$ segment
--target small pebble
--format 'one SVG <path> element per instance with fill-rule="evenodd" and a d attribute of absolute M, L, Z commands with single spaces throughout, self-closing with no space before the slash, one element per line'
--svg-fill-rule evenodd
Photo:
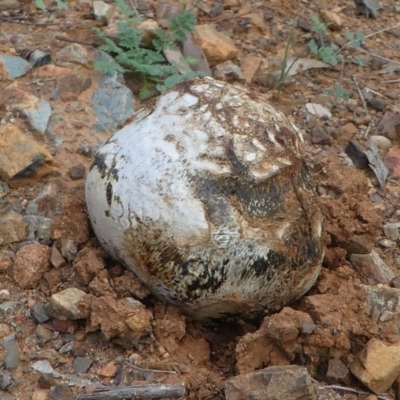
<path fill-rule="evenodd" d="M 78 180 L 84 178 L 86 170 L 85 171 L 85 166 L 82 164 L 78 164 L 74 166 L 70 168 L 70 169 L 68 172 L 69 175 L 72 180 Z"/>
<path fill-rule="evenodd" d="M 87 371 L 91 366 L 93 362 L 94 361 L 90 359 L 85 357 L 76 357 L 73 363 L 73 367 L 76 373 L 83 373 Z"/>
<path fill-rule="evenodd" d="M 50 318 L 46 311 L 46 309 L 44 305 L 40 303 L 36 303 L 31 309 L 31 315 L 34 320 L 39 324 L 41 324 L 48 321 Z"/>
<path fill-rule="evenodd" d="M 15 346 L 11 346 L 13 347 L 10 347 L 5 356 L 3 360 L 3 366 L 7 371 L 13 370 L 17 368 L 21 360 L 20 361 L 20 356 L 18 348 Z"/>

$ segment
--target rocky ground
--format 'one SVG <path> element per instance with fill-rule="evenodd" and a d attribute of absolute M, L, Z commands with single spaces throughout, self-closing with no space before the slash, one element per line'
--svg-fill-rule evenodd
<path fill-rule="evenodd" d="M 90 25 L 111 32 L 116 21 L 103 3 L 94 20 L 92 0 L 69 1 L 67 9 L 45 0 L 46 11 L 27 0 L 0 0 L 0 361 L 0 399 L 74 399 L 92 391 L 96 382 L 112 388 L 136 384 L 158 391 L 163 383 L 169 391 L 163 397 L 180 397 L 184 382 L 187 399 L 400 399 L 400 321 L 399 238 L 400 116 L 397 101 L 399 93 L 400 10 L 393 1 L 383 0 L 379 6 L 372 1 L 336 1 L 244 1 L 200 2 L 194 38 L 203 50 L 214 76 L 262 92 L 303 130 L 305 139 L 305 156 L 316 180 L 321 207 L 324 213 L 328 246 L 321 275 L 311 291 L 302 299 L 261 321 L 221 323 L 207 326 L 189 320 L 178 310 L 155 301 L 141 283 L 100 248 L 88 222 L 84 196 L 84 179 L 95 150 L 146 103 L 138 101 L 132 81 L 103 76 L 93 69 L 93 61 L 100 56 L 92 42 L 96 39 Z M 320 62 L 310 50 L 313 16 L 331 24 L 327 33 L 314 35 L 316 42 L 344 56 L 335 67 Z M 152 27 L 158 19 L 154 0 L 136 1 L 136 8 Z M 286 49 L 294 62 L 281 91 L 276 89 Z M 364 41 L 358 49 L 348 44 L 354 39 L 345 33 L 362 32 Z"/>

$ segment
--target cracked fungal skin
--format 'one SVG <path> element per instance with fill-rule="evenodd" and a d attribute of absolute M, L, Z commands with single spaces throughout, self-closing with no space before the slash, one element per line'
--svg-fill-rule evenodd
<path fill-rule="evenodd" d="M 314 186 L 302 157 L 302 140 L 300 131 L 281 113 L 273 108 L 263 96 L 210 78 L 201 78 L 182 83 L 160 97 L 154 108 L 112 136 L 96 155 L 86 181 L 86 196 L 89 214 L 95 232 L 102 246 L 136 274 L 158 298 L 176 305 L 197 319 L 217 318 L 232 315 L 251 316 L 277 310 L 305 294 L 316 280 L 320 270 L 324 249 L 322 234 L 322 216 L 317 204 Z"/>

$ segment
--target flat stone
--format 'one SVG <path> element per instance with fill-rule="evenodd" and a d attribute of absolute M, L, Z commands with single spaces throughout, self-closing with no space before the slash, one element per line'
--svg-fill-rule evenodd
<path fill-rule="evenodd" d="M 13 80 L 26 74 L 33 67 L 30 63 L 24 59 L 20 57 L 9 55 L 0 54 L 0 81 Z M 0 1 L 0 12 L 2 8 L 3 2 Z M 11 2 L 14 0 L 7 0 Z"/>
<path fill-rule="evenodd" d="M 7 124 L 0 131 L 0 178 L 9 181 L 13 179 L 36 176 L 34 177 L 39 177 L 48 174 L 53 170 L 51 163 L 53 159 L 49 152 L 30 138 L 21 132 L 15 125 Z"/>
<path fill-rule="evenodd" d="M 10 243 L 14 243 L 19 242 L 25 240 L 28 232 L 27 226 L 22 215 L 14 211 L 10 211 L 10 212 L 0 218 L 0 245 L 4 246 Z"/>
<path fill-rule="evenodd" d="M 326 374 L 327 378 L 331 379 L 335 381 L 342 381 L 348 379 L 349 375 L 349 370 L 347 367 L 341 360 L 337 359 L 330 359 L 328 363 L 328 369 Z"/>
<path fill-rule="evenodd" d="M 50 261 L 52 265 L 56 268 L 58 268 L 64 265 L 65 265 L 66 262 L 60 251 L 59 251 L 55 245 L 53 245 L 51 252 Z"/>
<path fill-rule="evenodd" d="M 44 325 L 38 325 L 36 330 L 36 334 L 37 340 L 39 346 L 42 347 L 48 342 L 51 340 L 52 336 L 52 332 L 49 328 L 48 330 Z"/>
<path fill-rule="evenodd" d="M 34 320 L 39 324 L 46 322 L 50 319 L 49 315 L 47 314 L 45 306 L 41 303 L 36 303 L 30 310 L 31 315 Z"/>
<path fill-rule="evenodd" d="M 46 131 L 50 117 L 52 113 L 51 107 L 49 102 L 43 99 L 41 99 L 27 91 L 16 82 L 6 87 L 1 94 L 3 104 L 7 104 L 13 111 L 18 111 L 27 118 L 29 123 L 32 128 L 41 133 L 44 134 Z"/>
<path fill-rule="evenodd" d="M 49 374 L 54 377 L 56 378 L 60 378 L 62 376 L 53 368 L 48 360 L 40 360 L 31 365 L 31 368 L 36 371 L 43 374 Z"/>
<path fill-rule="evenodd" d="M 260 66 L 262 62 L 262 58 L 255 56 L 250 56 L 252 55 L 244 57 L 241 61 L 241 69 L 246 80 L 246 82 L 251 83 Z"/>
<path fill-rule="evenodd" d="M 40 215 L 28 215 L 23 219 L 27 222 L 28 228 L 28 237 L 27 235 L 28 240 L 43 241 L 48 241 L 52 238 L 53 230 L 53 225 L 54 221 L 53 219 L 44 217 Z"/>
<path fill-rule="evenodd" d="M 237 376 L 226 381 L 225 386 L 225 392 L 226 400 L 316 400 L 316 395 L 312 380 L 306 368 L 294 365 L 286 366 L 272 366 L 259 371 Z"/>
<path fill-rule="evenodd" d="M 383 284 L 390 285 L 390 283 L 395 276 L 393 272 L 386 264 L 376 252 L 374 249 L 370 254 L 350 254 L 350 261 L 354 269 L 360 273 L 364 277 L 368 280 L 370 285 L 379 284 Z"/>
<path fill-rule="evenodd" d="M 132 92 L 126 86 L 119 82 L 117 76 L 106 76 L 99 83 L 99 88 L 94 93 L 92 99 L 92 106 L 93 112 L 97 118 L 95 129 L 102 131 L 114 131 L 118 125 L 124 122 L 136 112 L 133 106 L 134 100 Z"/>
<path fill-rule="evenodd" d="M 95 20 L 100 22 L 107 23 L 110 19 L 114 11 L 114 8 L 110 5 L 102 1 L 98 1 L 96 0 L 94 1 L 93 2 L 93 11 L 95 18 Z"/>
<path fill-rule="evenodd" d="M 13 380 L 12 376 L 9 372 L 5 371 L 0 371 L 0 389 L 5 391 L 9 389 L 12 385 L 13 384 Z M 3 397 L 3 393 L 2 395 L 2 399 L 4 399 Z"/>
<path fill-rule="evenodd" d="M 1 343 L 2 347 L 5 348 L 10 348 L 16 345 L 17 341 L 16 333 L 14 332 L 4 338 L 3 339 Z"/>
<path fill-rule="evenodd" d="M 16 369 L 20 363 L 21 359 L 20 358 L 19 349 L 15 346 L 11 346 L 6 353 L 2 363 L 5 369 L 9 371 Z"/>
<path fill-rule="evenodd" d="M 82 373 L 87 372 L 87 371 L 91 366 L 93 362 L 93 360 L 89 358 L 85 357 L 76 357 L 72 365 L 76 373 Z"/>
<path fill-rule="evenodd" d="M 64 47 L 63 49 L 56 52 L 55 57 L 56 62 L 63 67 L 72 65 L 76 64 L 85 66 L 89 68 L 90 64 L 87 51 L 85 47 L 77 43 L 73 43 Z"/>
<path fill-rule="evenodd" d="M 201 48 L 206 56 L 208 62 L 210 66 L 214 66 L 225 61 L 235 59 L 238 55 L 238 50 L 230 37 L 223 33 L 218 31 L 211 25 L 196 25 L 193 30 L 193 39 Z"/>
<path fill-rule="evenodd" d="M 246 80 L 239 66 L 235 65 L 230 59 L 214 67 L 213 71 L 213 75 L 216 79 L 221 80 L 227 82 L 232 82 L 237 81 L 242 82 Z"/>
<path fill-rule="evenodd" d="M 87 294 L 79 289 L 73 288 L 68 288 L 58 293 L 54 294 L 50 297 L 50 314 L 54 317 L 60 319 L 70 319 L 74 320 L 79 319 L 86 318 L 89 316 L 90 310 L 86 307 L 80 307 L 80 302 Z"/>
<path fill-rule="evenodd" d="M 116 375 L 118 368 L 114 361 L 110 361 L 112 362 L 107 363 L 98 373 L 100 377 L 111 378 L 112 378 Z"/>
<path fill-rule="evenodd" d="M 372 338 L 365 346 L 361 352 L 357 356 L 350 365 L 350 371 L 365 385 L 376 394 L 381 394 L 391 387 L 391 386 L 400 372 L 400 343 L 392 345 L 387 344 L 380 340 Z"/>
<path fill-rule="evenodd" d="M 38 284 L 44 273 L 48 271 L 50 267 L 50 254 L 49 249 L 47 246 L 39 244 L 31 244 L 23 247 L 17 252 L 12 271 L 12 275 L 17 284 L 23 288 L 34 288 Z"/>

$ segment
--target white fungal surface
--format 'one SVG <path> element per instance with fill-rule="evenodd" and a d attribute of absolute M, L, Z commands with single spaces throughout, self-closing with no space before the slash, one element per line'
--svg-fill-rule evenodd
<path fill-rule="evenodd" d="M 323 254 L 323 245 L 321 229 L 322 217 L 315 200 L 314 188 L 301 154 L 301 135 L 298 129 L 260 95 L 235 86 L 205 78 L 185 82 L 163 95 L 146 117 L 136 120 L 115 134 L 97 153 L 86 181 L 86 196 L 89 214 L 95 232 L 102 246 L 134 272 L 148 285 L 156 296 L 179 306 L 197 318 L 215 318 L 232 314 L 251 314 L 275 310 L 303 295 L 313 284 L 318 275 Z"/>

